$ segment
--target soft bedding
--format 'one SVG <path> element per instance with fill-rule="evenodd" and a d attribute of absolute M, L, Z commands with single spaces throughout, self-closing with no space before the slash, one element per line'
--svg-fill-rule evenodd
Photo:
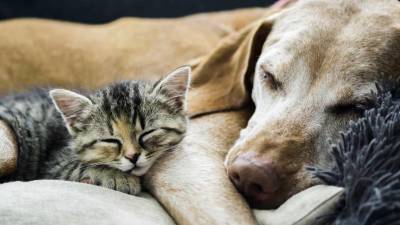
<path fill-rule="evenodd" d="M 0 185 L 0 225 L 25 225 L 29 224 L 36 225 L 69 225 L 73 224 L 86 225 L 109 225 L 113 224 L 124 225 L 171 225 L 176 224 L 173 220 L 156 200 L 148 194 L 144 193 L 139 196 L 132 196 L 108 189 L 92 185 L 80 183 L 56 180 L 39 180 L 28 182 L 13 182 Z M 260 225 L 295 225 L 317 224 L 319 215 L 324 214 L 331 211 L 342 191 L 341 188 L 321 185 L 306 190 L 294 196 L 277 210 L 253 210 Z"/>

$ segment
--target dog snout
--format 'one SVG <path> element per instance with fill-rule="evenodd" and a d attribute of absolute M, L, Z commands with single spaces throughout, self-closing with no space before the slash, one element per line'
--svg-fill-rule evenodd
<path fill-rule="evenodd" d="M 255 155 L 251 153 L 246 154 L 242 154 L 237 157 L 228 168 L 228 176 L 236 187 L 244 196 L 253 207 L 258 208 L 274 208 L 279 204 L 276 200 L 276 192 L 281 188 L 281 182 L 277 165 L 274 162 Z"/>

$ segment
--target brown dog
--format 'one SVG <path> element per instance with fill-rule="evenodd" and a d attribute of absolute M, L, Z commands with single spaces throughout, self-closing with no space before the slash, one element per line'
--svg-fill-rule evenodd
<path fill-rule="evenodd" d="M 225 162 L 230 178 L 244 195 L 252 206 L 260 208 L 269 208 L 278 206 L 290 196 L 314 184 L 313 180 L 306 170 L 309 165 L 329 166 L 328 147 L 328 138 L 335 138 L 350 120 L 360 116 L 364 108 L 368 108 L 371 98 L 371 91 L 375 89 L 375 83 L 387 82 L 398 87 L 400 71 L 400 2 L 396 0 L 344 0 L 340 1 L 320 0 L 300 1 L 291 8 L 271 19 L 272 29 L 263 45 L 261 54 L 257 61 L 251 94 L 256 108 L 246 128 L 241 131 L 240 137 L 228 154 Z"/>
<path fill-rule="evenodd" d="M 263 9 L 245 9 L 225 12 L 202 14 L 176 19 L 145 19 L 127 18 L 103 25 L 86 25 L 54 21 L 33 19 L 22 19 L 0 22 L 0 92 L 5 93 L 11 91 L 27 89 L 31 86 L 59 86 L 73 88 L 94 88 L 119 79 L 159 79 L 161 74 L 166 74 L 175 67 L 185 64 L 196 65 L 211 52 L 218 48 L 220 40 L 231 35 L 271 11 Z M 228 221 L 240 224 L 256 224 L 249 208 L 231 183 L 226 175 L 223 163 L 224 156 L 248 118 L 248 112 L 226 112 L 194 119 L 189 128 L 188 139 L 182 151 L 176 151 L 161 161 L 145 177 L 147 187 L 179 224 L 224 224 Z M 15 143 L 12 132 L 0 120 L 0 175 L 12 173 L 17 161 Z M 207 72 L 196 76 L 196 84 L 205 79 Z M 199 195 L 200 191 L 207 194 Z M 230 132 L 224 132 L 227 127 Z"/>
<path fill-rule="evenodd" d="M 314 183 L 304 171 L 305 166 L 326 161 L 326 136 L 335 136 L 348 120 L 358 116 L 353 103 L 360 103 L 358 97 L 372 89 L 374 81 L 397 81 L 396 77 L 391 77 L 392 73 L 399 72 L 399 8 L 397 0 L 333 1 L 311 0 L 298 3 L 289 10 L 272 18 L 256 22 L 237 32 L 225 33 L 226 38 L 217 44 L 217 36 L 206 49 L 190 45 L 201 53 L 177 58 L 162 52 L 164 58 L 153 59 L 151 66 L 160 61 L 160 67 L 142 66 L 143 59 L 130 64 L 140 66 L 142 74 L 164 73 L 167 67 L 174 67 L 188 59 L 202 57 L 195 65 L 189 108 L 193 116 L 213 112 L 247 107 L 251 97 L 247 94 L 251 86 L 256 109 L 249 124 L 226 158 L 227 169 L 232 180 L 253 205 L 261 207 L 274 207 L 291 195 Z M 237 137 L 237 132 L 246 120 L 247 113 L 225 112 L 194 118 L 184 150 L 178 151 L 163 160 L 145 178 L 147 186 L 179 224 L 255 224 L 250 211 L 224 174 L 222 163 L 225 151 Z M 113 52 L 114 48 L 102 48 L 98 57 L 80 64 L 80 58 L 70 57 L 96 55 L 95 47 L 90 47 L 87 55 L 85 51 L 86 47 L 76 35 L 84 32 L 87 44 L 100 39 L 100 44 L 88 46 L 106 46 L 107 39 L 114 36 L 113 30 L 93 29 L 67 24 L 47 27 L 53 29 L 48 39 L 40 44 L 47 46 L 45 52 L 38 51 L 39 47 L 21 48 L 16 43 L 29 44 L 29 35 L 10 35 L 3 47 L 14 46 L 6 52 L 16 51 L 16 55 L 4 54 L 0 59 L 1 68 L 8 67 L 3 71 L 14 74 L 2 78 L 11 80 L 11 84 L 3 83 L 2 90 L 21 88 L 34 84 L 54 84 L 72 86 L 85 86 L 98 85 L 117 78 L 117 72 L 136 72 L 135 68 L 117 64 L 116 70 L 107 78 L 110 71 L 101 55 L 105 54 L 116 62 L 127 54 L 123 51 Z M 44 53 L 60 46 L 77 46 L 81 47 L 63 49 L 61 58 L 69 63 L 58 63 L 55 57 L 46 58 Z M 33 65 L 26 74 L 19 65 Z M 124 44 L 128 46 L 129 38 L 114 43 Z M 20 58 L 23 50 L 28 50 L 27 58 Z M 61 30 L 72 30 L 72 34 L 54 32 Z M 62 37 L 59 43 L 50 37 Z M 12 33 L 13 25 L 3 34 Z M 205 38 L 204 33 L 211 30 L 199 32 L 200 37 Z M 90 77 L 81 79 L 80 72 Z M 59 70 L 50 71 L 52 64 Z M 65 76 L 54 76 L 58 72 Z M 41 72 L 46 78 L 41 79 Z M 141 77 L 136 74 L 130 77 Z M 35 79 L 28 77 L 34 75 Z"/>

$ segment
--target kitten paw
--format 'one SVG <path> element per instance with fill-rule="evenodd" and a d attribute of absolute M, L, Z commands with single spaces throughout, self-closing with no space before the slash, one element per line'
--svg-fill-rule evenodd
<path fill-rule="evenodd" d="M 104 187 L 125 193 L 129 194 L 136 195 L 141 192 L 141 187 L 140 180 L 138 177 L 128 174 L 115 170 L 95 169 L 87 171 L 84 175 L 80 180 L 80 182 L 92 184 Z"/>
<path fill-rule="evenodd" d="M 91 184 L 95 184 L 94 183 L 90 178 L 86 178 L 79 181 L 82 183 Z"/>
<path fill-rule="evenodd" d="M 136 195 L 140 193 L 141 191 L 141 186 L 139 177 L 134 176 L 129 174 L 122 174 L 121 172 L 122 176 L 116 177 L 115 178 L 115 190 L 126 193 Z"/>

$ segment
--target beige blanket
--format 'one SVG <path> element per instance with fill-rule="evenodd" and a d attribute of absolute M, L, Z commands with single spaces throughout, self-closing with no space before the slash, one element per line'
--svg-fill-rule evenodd
<path fill-rule="evenodd" d="M 75 224 L 86 225 L 171 225 L 175 224 L 172 218 L 167 214 L 159 203 L 149 195 L 144 193 L 139 196 L 132 196 L 100 187 L 86 184 L 64 181 L 43 180 L 28 182 L 16 182 L 0 185 L 0 225 L 70 225 Z M 331 210 L 341 192 L 341 188 L 317 186 L 293 197 L 278 210 L 255 210 L 255 214 L 260 225 L 303 225 L 316 224 L 315 219 L 327 210 Z"/>
<path fill-rule="evenodd" d="M 16 182 L 0 185 L 0 224 L 5 225 L 20 225 L 24 224 L 41 225 L 71 225 L 75 224 L 86 225 L 110 225 L 114 224 L 123 225 L 171 225 L 175 224 L 171 217 L 166 213 L 156 200 L 152 198 L 147 194 L 143 194 L 139 197 L 125 194 L 96 186 L 72 182 L 43 180 L 25 183 L 23 182 Z"/>

